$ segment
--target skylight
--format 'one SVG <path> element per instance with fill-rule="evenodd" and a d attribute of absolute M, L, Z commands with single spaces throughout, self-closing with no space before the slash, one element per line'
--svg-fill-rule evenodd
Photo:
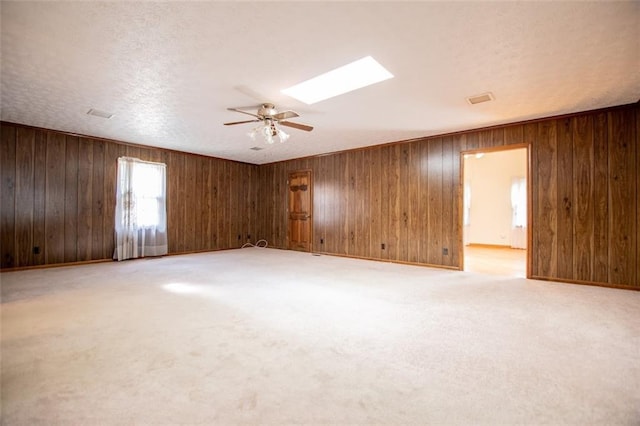
<path fill-rule="evenodd" d="M 312 104 L 324 100 L 361 88 L 392 78 L 394 76 L 375 60 L 370 56 L 361 59 L 330 71 L 281 91 L 283 93 L 307 104 Z"/>

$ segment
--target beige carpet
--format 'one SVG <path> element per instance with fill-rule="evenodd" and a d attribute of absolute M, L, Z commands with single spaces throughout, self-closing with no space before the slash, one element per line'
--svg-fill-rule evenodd
<path fill-rule="evenodd" d="M 249 247 L 241 250 L 1 274 L 2 302 L 2 423 L 7 425 L 220 424 L 640 424 L 640 292 L 534 281 Z"/>

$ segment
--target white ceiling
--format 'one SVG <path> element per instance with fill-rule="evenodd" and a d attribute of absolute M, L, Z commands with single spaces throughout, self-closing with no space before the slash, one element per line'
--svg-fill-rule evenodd
<path fill-rule="evenodd" d="M 258 164 L 485 126 L 636 102 L 640 99 L 640 2 L 161 2 L 1 2 L 1 120 L 213 156 Z M 370 54 L 396 76 L 390 80 L 309 106 L 281 94 L 280 90 Z M 274 102 L 279 109 L 294 109 L 302 117 L 292 120 L 316 126 L 311 133 L 287 128 L 292 137 L 286 143 L 269 146 L 246 137 L 253 125 L 225 126 L 221 123 L 251 118 L 225 109 L 266 102 Z M 472 106 L 465 97 L 493 91 L 496 101 Z M 109 120 L 85 114 L 91 107 L 116 114 Z M 262 152 L 248 149 L 263 144 Z"/>

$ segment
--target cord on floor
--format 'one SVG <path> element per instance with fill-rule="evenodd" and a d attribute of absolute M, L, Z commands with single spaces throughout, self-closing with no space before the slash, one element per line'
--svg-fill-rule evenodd
<path fill-rule="evenodd" d="M 255 245 L 251 243 L 246 243 L 240 248 L 251 247 L 265 248 L 269 245 L 268 244 L 267 240 L 263 239 L 256 241 Z"/>

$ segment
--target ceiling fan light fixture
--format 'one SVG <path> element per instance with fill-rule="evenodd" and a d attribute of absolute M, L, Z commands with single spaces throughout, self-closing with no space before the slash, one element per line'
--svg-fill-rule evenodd
<path fill-rule="evenodd" d="M 373 58 L 368 56 L 315 77 L 283 90 L 280 92 L 307 104 L 312 104 L 386 80 L 395 77 Z"/>
<path fill-rule="evenodd" d="M 270 133 L 269 135 L 265 137 L 266 143 L 271 144 L 275 143 L 274 142 L 273 135 L 272 137 Z"/>
<path fill-rule="evenodd" d="M 278 135 L 281 143 L 283 143 L 287 141 L 289 139 L 290 135 L 285 132 L 281 129 L 278 129 Z"/>
<path fill-rule="evenodd" d="M 253 139 L 254 141 L 256 136 L 259 132 L 263 136 L 267 144 L 272 144 L 275 142 L 275 138 L 278 138 L 280 143 L 286 142 L 290 137 L 290 135 L 281 129 L 276 126 L 276 123 L 267 121 L 262 125 L 255 128 L 247 135 Z"/>
<path fill-rule="evenodd" d="M 258 126 L 254 128 L 249 132 L 247 134 L 251 139 L 255 141 L 256 137 L 256 136 L 261 130 L 261 126 Z"/>
<path fill-rule="evenodd" d="M 253 116 L 256 119 L 222 123 L 226 126 L 258 122 L 259 124 L 246 134 L 255 141 L 259 133 L 268 144 L 273 144 L 276 137 L 282 143 L 286 142 L 291 136 L 280 128 L 279 124 L 305 131 L 312 131 L 313 127 L 305 124 L 288 121 L 287 119 L 300 116 L 294 111 L 289 110 L 278 112 L 273 104 L 269 103 L 263 103 L 258 110 L 256 114 L 245 111 L 239 108 L 228 108 L 228 110 L 234 111 Z"/>

